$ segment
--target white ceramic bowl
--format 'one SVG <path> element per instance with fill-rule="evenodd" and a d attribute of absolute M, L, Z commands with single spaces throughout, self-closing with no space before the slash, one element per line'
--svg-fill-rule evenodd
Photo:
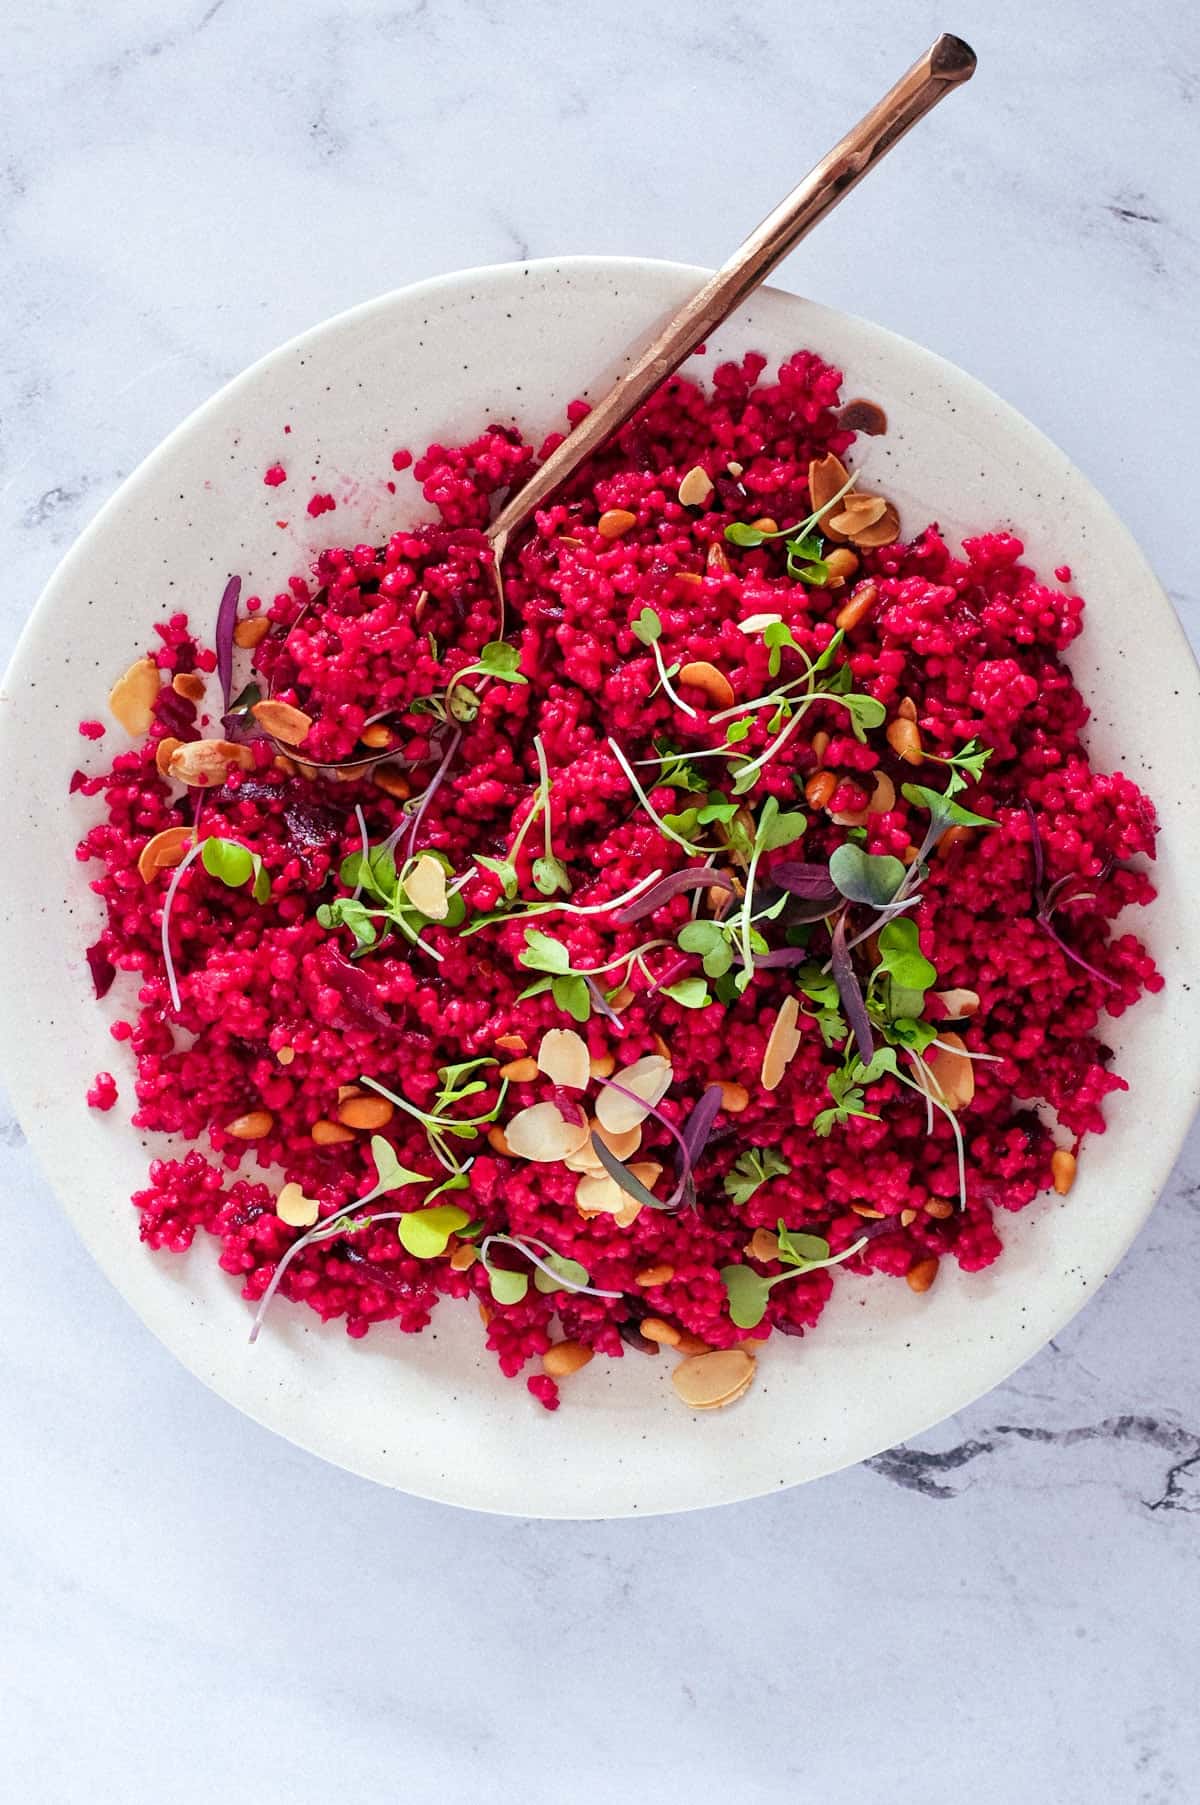
<path fill-rule="evenodd" d="M 130 1004 L 132 981 L 122 975 L 104 1006 L 95 1004 L 83 953 L 99 917 L 72 849 L 95 807 L 67 792 L 72 768 L 98 762 L 75 723 L 104 712 L 109 684 L 148 641 L 152 621 L 181 606 L 207 634 L 227 571 L 240 570 L 250 591 L 271 592 L 326 542 L 372 541 L 426 510 L 407 476 L 389 493 L 391 450 L 471 434 L 486 420 L 516 421 L 535 444 L 575 395 L 602 393 L 634 345 L 699 284 L 704 271 L 638 260 L 575 258 L 471 271 L 418 285 L 346 313 L 271 354 L 195 413 L 126 482 L 63 561 L 32 616 L 9 672 L 0 713 L 0 752 L 14 824 L 0 930 L 3 1057 L 22 1122 L 70 1217 L 101 1267 L 160 1340 L 200 1378 L 247 1414 L 327 1459 L 412 1493 L 487 1510 L 553 1516 L 644 1514 L 738 1500 L 821 1475 L 915 1434 L 988 1390 L 1044 1344 L 1104 1281 L 1142 1223 L 1168 1173 L 1196 1101 L 1200 1018 L 1183 985 L 1196 972 L 1200 924 L 1190 893 L 1200 862 L 1196 801 L 1200 713 L 1194 664 L 1167 600 L 1128 533 L 1068 460 L 1008 406 L 940 358 L 875 326 L 777 291 L 762 291 L 711 343 L 699 370 L 753 347 L 774 360 L 809 345 L 846 370 L 847 391 L 880 401 L 892 428 L 859 452 L 911 524 L 935 517 L 950 536 L 1011 524 L 1045 572 L 1066 561 L 1089 602 L 1086 632 L 1070 660 L 1094 711 L 1089 746 L 1100 769 L 1122 767 L 1157 800 L 1162 820 L 1158 904 L 1138 922 L 1169 982 L 1110 1028 L 1117 1064 L 1132 1088 L 1108 1100 L 1108 1134 L 1089 1141 L 1069 1200 L 1044 1199 L 1001 1227 L 1006 1255 L 981 1276 L 947 1271 L 923 1298 L 892 1281 L 843 1277 L 817 1331 L 802 1342 L 772 1339 L 748 1397 L 727 1412 L 691 1415 L 669 1386 L 670 1359 L 597 1360 L 566 1386 L 564 1407 L 552 1417 L 496 1369 L 472 1309 L 443 1303 L 429 1332 L 413 1338 L 383 1324 L 361 1342 L 285 1303 L 254 1350 L 246 1346 L 250 1312 L 204 1236 L 185 1258 L 145 1251 L 128 1197 L 145 1179 L 147 1148 L 127 1126 L 132 1074 L 107 1025 Z M 108 1116 L 87 1110 L 83 1094 L 98 1069 L 117 1074 L 122 1101 Z M 337 513 L 312 521 L 304 507 L 315 488 L 336 495 Z M 263 469 L 279 458 L 290 472 L 284 488 L 264 487 Z M 100 757 L 124 743 L 111 727 Z"/>

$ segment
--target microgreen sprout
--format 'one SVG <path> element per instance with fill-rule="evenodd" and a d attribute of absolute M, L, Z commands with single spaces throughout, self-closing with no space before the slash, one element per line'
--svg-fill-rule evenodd
<path fill-rule="evenodd" d="M 480 1243 L 480 1251 L 493 1299 L 500 1304 L 520 1303 L 527 1294 L 529 1279 L 527 1274 L 497 1266 L 490 1260 L 490 1250 L 496 1246 L 509 1246 L 522 1254 L 534 1267 L 534 1286 L 541 1294 L 550 1295 L 560 1291 L 618 1300 L 623 1293 L 591 1286 L 587 1270 L 579 1262 L 558 1253 L 538 1237 L 491 1234 Z"/>
<path fill-rule="evenodd" d="M 270 880 L 260 856 L 236 841 L 213 836 L 205 839 L 201 849 L 201 861 L 206 871 L 230 888 L 238 888 L 252 878 L 252 893 L 255 901 L 261 904 L 269 899 L 271 891 Z"/>
<path fill-rule="evenodd" d="M 724 1191 L 739 1206 L 745 1204 L 763 1184 L 776 1177 L 787 1176 L 791 1170 L 790 1164 L 772 1148 L 750 1148 L 740 1154 L 724 1181 Z"/>
<path fill-rule="evenodd" d="M 469 677 L 476 676 L 522 686 L 529 680 L 519 672 L 519 654 L 516 648 L 502 639 L 485 644 L 476 661 L 454 672 L 442 693 L 419 698 L 412 706 L 412 712 L 427 713 L 444 722 L 455 722 L 461 725 L 471 724 L 477 716 L 480 704 L 480 692 L 464 686 Z"/>
<path fill-rule="evenodd" d="M 831 1254 L 829 1242 L 823 1237 L 789 1229 L 781 1218 L 778 1225 L 778 1258 L 785 1270 L 770 1277 L 756 1273 L 751 1266 L 736 1263 L 723 1266 L 719 1274 L 727 1292 L 731 1320 L 740 1328 L 753 1328 L 761 1322 L 766 1312 L 771 1290 L 779 1284 L 806 1273 L 835 1266 L 855 1256 L 869 1243 L 865 1235 L 836 1255 Z"/>
<path fill-rule="evenodd" d="M 636 639 L 651 650 L 659 675 L 659 685 L 675 706 L 690 717 L 696 718 L 698 712 L 681 698 L 672 686 L 671 679 L 679 673 L 680 665 L 678 660 L 669 667 L 664 662 L 659 642 L 662 631 L 662 621 L 655 611 L 647 607 L 642 610 L 630 629 Z"/>
<path fill-rule="evenodd" d="M 444 1168 L 456 1176 L 465 1170 L 449 1148 L 449 1138 L 471 1140 L 476 1138 L 481 1128 L 496 1120 L 507 1092 L 508 1080 L 502 1079 L 496 1101 L 487 1112 L 471 1117 L 454 1116 L 448 1113 L 456 1104 L 487 1089 L 487 1084 L 473 1074 L 497 1063 L 494 1059 L 481 1059 L 439 1068 L 439 1089 L 431 1110 L 423 1110 L 370 1076 L 362 1075 L 359 1081 L 419 1122 L 424 1129 L 432 1151 Z"/>
<path fill-rule="evenodd" d="M 405 882 L 419 862 L 411 858 L 398 871 L 390 839 L 348 854 L 340 866 L 341 883 L 352 887 L 352 894 L 319 906 L 316 912 L 317 923 L 326 928 L 349 927 L 355 938 L 357 950 L 363 951 L 375 945 L 380 935 L 376 923 L 380 921 L 441 963 L 444 957 L 421 934 L 432 920 L 418 909 L 405 891 Z M 462 924 L 465 917 L 465 902 L 460 895 L 448 893 L 446 912 L 435 925 L 452 929 Z M 440 853 L 422 854 L 446 864 Z"/>
<path fill-rule="evenodd" d="M 816 529 L 821 521 L 856 483 L 859 475 L 857 471 L 850 474 L 846 481 L 830 500 L 803 520 L 791 526 L 773 531 L 765 531 L 756 526 L 741 522 L 731 523 L 725 530 L 725 538 L 729 543 L 752 550 L 773 539 L 782 539 L 786 541 L 788 575 L 813 586 L 822 586 L 829 582 L 829 567 L 824 558 L 823 540 Z"/>
<path fill-rule="evenodd" d="M 591 1014 L 592 1000 L 587 980 L 624 967 L 623 976 L 610 987 L 610 993 L 620 989 L 636 966 L 651 986 L 655 980 L 644 964 L 645 954 L 670 945 L 665 939 L 653 939 L 611 960 L 590 968 L 572 968 L 568 949 L 562 942 L 536 929 L 527 927 L 524 931 L 526 946 L 517 961 L 528 969 L 544 974 L 520 993 L 518 1001 L 549 991 L 558 1007 L 581 1023 L 587 1022 Z"/>
<path fill-rule="evenodd" d="M 864 1062 L 857 1052 L 848 1054 L 841 1068 L 828 1073 L 826 1082 L 832 1105 L 818 1114 L 812 1125 L 814 1133 L 823 1138 L 828 1137 L 834 1127 L 856 1116 L 878 1122 L 879 1116 L 866 1108 L 864 1087 L 886 1074 L 897 1075 L 896 1053 L 891 1047 L 876 1049 L 869 1061 Z"/>
<path fill-rule="evenodd" d="M 680 846 L 691 855 L 702 857 L 721 848 L 696 845 L 685 836 L 666 824 L 663 818 L 658 815 L 625 755 L 616 742 L 610 737 L 607 742 L 643 809 L 662 835 Z"/>

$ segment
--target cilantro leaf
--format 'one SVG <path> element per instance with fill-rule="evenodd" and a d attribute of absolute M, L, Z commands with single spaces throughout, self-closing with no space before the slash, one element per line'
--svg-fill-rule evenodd
<path fill-rule="evenodd" d="M 776 1177 L 787 1176 L 791 1170 L 790 1164 L 771 1148 L 750 1148 L 738 1157 L 724 1181 L 725 1193 L 738 1205 L 744 1205 L 763 1184 Z"/>

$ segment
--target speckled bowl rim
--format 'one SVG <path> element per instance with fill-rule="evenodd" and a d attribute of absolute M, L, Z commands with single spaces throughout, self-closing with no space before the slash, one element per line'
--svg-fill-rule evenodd
<path fill-rule="evenodd" d="M 748 1498 L 833 1471 L 919 1432 L 999 1383 L 1073 1316 L 1126 1251 L 1166 1179 L 1199 1096 L 1200 1016 L 1187 1010 L 1183 986 L 1200 965 L 1184 878 L 1200 861 L 1195 760 L 1200 724 L 1195 662 L 1168 601 L 1126 529 L 1070 461 L 1014 410 L 952 364 L 882 328 L 773 289 L 760 292 L 713 341 L 716 353 L 810 345 L 847 369 L 847 393 L 868 392 L 889 410 L 894 431 L 870 449 L 903 509 L 927 439 L 963 450 L 950 460 L 955 511 L 978 529 L 1006 521 L 1009 497 L 1065 521 L 1043 551 L 1024 523 L 1039 569 L 1066 558 L 1090 600 L 1090 631 L 1070 659 L 1086 696 L 1107 698 L 1091 734 L 1152 790 L 1164 812 L 1159 904 L 1139 923 L 1170 982 L 1112 1028 L 1132 1092 L 1111 1102 L 1109 1135 L 1090 1142 L 1070 1201 L 1045 1200 L 1014 1219 L 1005 1259 L 982 1276 L 951 1275 L 922 1300 L 884 1280 L 841 1286 L 817 1331 L 801 1344 L 773 1338 L 752 1391 L 736 1409 L 699 1418 L 673 1400 L 662 1361 L 597 1362 L 568 1383 L 564 1408 L 552 1418 L 497 1373 L 466 1310 L 416 1339 L 378 1330 L 362 1344 L 286 1310 L 264 1354 L 245 1358 L 246 1308 L 206 1244 L 179 1261 L 143 1250 L 128 1202 L 130 1157 L 145 1158 L 119 1107 L 108 1119 L 82 1107 L 90 1073 L 111 1063 L 128 1098 L 131 1081 L 105 1030 L 117 1007 L 96 1009 L 80 953 L 94 930 L 78 888 L 46 898 L 46 859 L 66 862 L 84 816 L 65 792 L 68 769 L 87 758 L 75 721 L 102 712 L 107 685 L 163 608 L 163 596 L 129 596 L 113 555 L 147 533 L 180 534 L 180 522 L 144 518 L 198 446 L 233 444 L 231 485 L 260 477 L 276 442 L 254 410 L 283 375 L 406 343 L 413 368 L 418 317 L 460 338 L 469 315 L 474 353 L 492 345 L 486 376 L 473 372 L 475 420 L 496 416 L 536 342 L 538 379 L 558 359 L 574 372 L 517 406 L 521 418 L 549 424 L 575 392 L 597 392 L 620 366 L 622 346 L 656 324 L 708 271 L 643 258 L 569 257 L 456 272 L 385 295 L 318 325 L 260 360 L 192 414 L 129 477 L 67 553 L 25 627 L 0 694 L 0 749 L 18 794 L 35 800 L 19 824 L 0 914 L 0 1058 L 30 1142 L 86 1246 L 153 1333 L 208 1386 L 270 1429 L 347 1468 L 424 1497 L 510 1514 L 589 1518 L 665 1512 Z M 343 524 L 388 504 L 381 484 L 305 534 L 310 548 L 341 536 Z M 98 584 L 114 584 L 110 633 L 86 623 Z M 79 688 L 66 673 L 79 639 L 95 653 Z M 448 377 L 444 402 L 418 404 L 432 438 L 451 407 Z M 1137 605 L 1135 660 L 1117 646 Z M 281 572 L 300 567 L 294 544 L 272 550 Z M 234 488 L 239 526 L 257 495 Z M 502 324 L 532 304 L 519 337 Z M 1176 685 L 1168 694 L 1150 675 L 1168 667 Z M 199 627 L 214 596 L 190 605 Z M 977 481 L 989 490 L 986 513 L 972 490 Z M 1005 483 L 986 467 L 1000 453 Z M 264 587 L 277 571 L 249 572 Z"/>

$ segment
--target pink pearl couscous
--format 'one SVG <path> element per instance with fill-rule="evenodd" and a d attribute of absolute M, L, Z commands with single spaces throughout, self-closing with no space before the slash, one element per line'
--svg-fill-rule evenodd
<path fill-rule="evenodd" d="M 554 1409 L 557 1379 L 591 1356 L 676 1348 L 693 1371 L 685 1402 L 725 1402 L 746 1388 L 737 1371 L 705 1400 L 698 1357 L 814 1328 L 834 1285 L 889 1274 L 923 1293 L 947 1259 L 973 1273 L 1001 1255 L 1004 1217 L 1057 1185 L 1117 1089 L 1103 1024 L 1162 983 L 1136 936 L 1109 932 L 1113 916 L 1155 894 L 1134 858 L 1154 856 L 1155 812 L 1132 781 L 1091 768 L 1083 738 L 1088 713 L 1062 656 L 1082 628 L 1082 599 L 1039 581 L 1009 533 L 983 533 L 954 554 L 934 527 L 908 521 L 888 540 L 887 501 L 847 490 L 797 544 L 786 531 L 815 512 L 813 467 L 837 471 L 855 436 L 838 418 L 839 373 L 801 351 L 766 382 L 758 356 L 715 370 L 711 392 L 675 377 L 520 535 L 505 558 L 503 624 L 484 534 L 494 495 L 520 485 L 538 455 L 506 427 L 427 451 L 413 471 L 438 519 L 371 545 L 332 546 L 266 606 L 242 606 L 238 682 L 257 685 L 222 718 L 211 629 L 176 613 L 157 627 L 158 688 L 147 732 L 100 774 L 71 780 L 104 808 L 78 848 L 107 917 L 89 958 L 99 995 L 116 980 L 126 1016 L 113 1027 L 136 1061 L 134 1126 L 192 1144 L 155 1160 L 135 1201 L 148 1246 L 178 1252 L 203 1230 L 252 1306 L 280 1274 L 279 1292 L 360 1336 L 381 1321 L 418 1333 L 443 1297 L 477 1300 L 500 1368 L 512 1376 L 565 1341 L 528 1389 Z M 586 1090 L 538 1064 L 551 1029 L 585 1042 Z M 370 851 L 393 837 L 392 906 L 371 887 Z M 594 1152 L 605 1096 L 635 1124 Z M 662 1094 L 623 1092 L 622 1068 L 666 1073 Z M 385 1154 L 418 1179 L 379 1190 Z M 87 1101 L 111 1109 L 117 1086 L 102 1072 Z M 930 788 L 970 817 L 931 816 Z M 228 747 L 198 778 L 197 743 Z M 472 1125 L 440 1137 L 428 1125 L 444 1116 Z M 550 1151 L 521 1153 L 534 1129 Z"/>

